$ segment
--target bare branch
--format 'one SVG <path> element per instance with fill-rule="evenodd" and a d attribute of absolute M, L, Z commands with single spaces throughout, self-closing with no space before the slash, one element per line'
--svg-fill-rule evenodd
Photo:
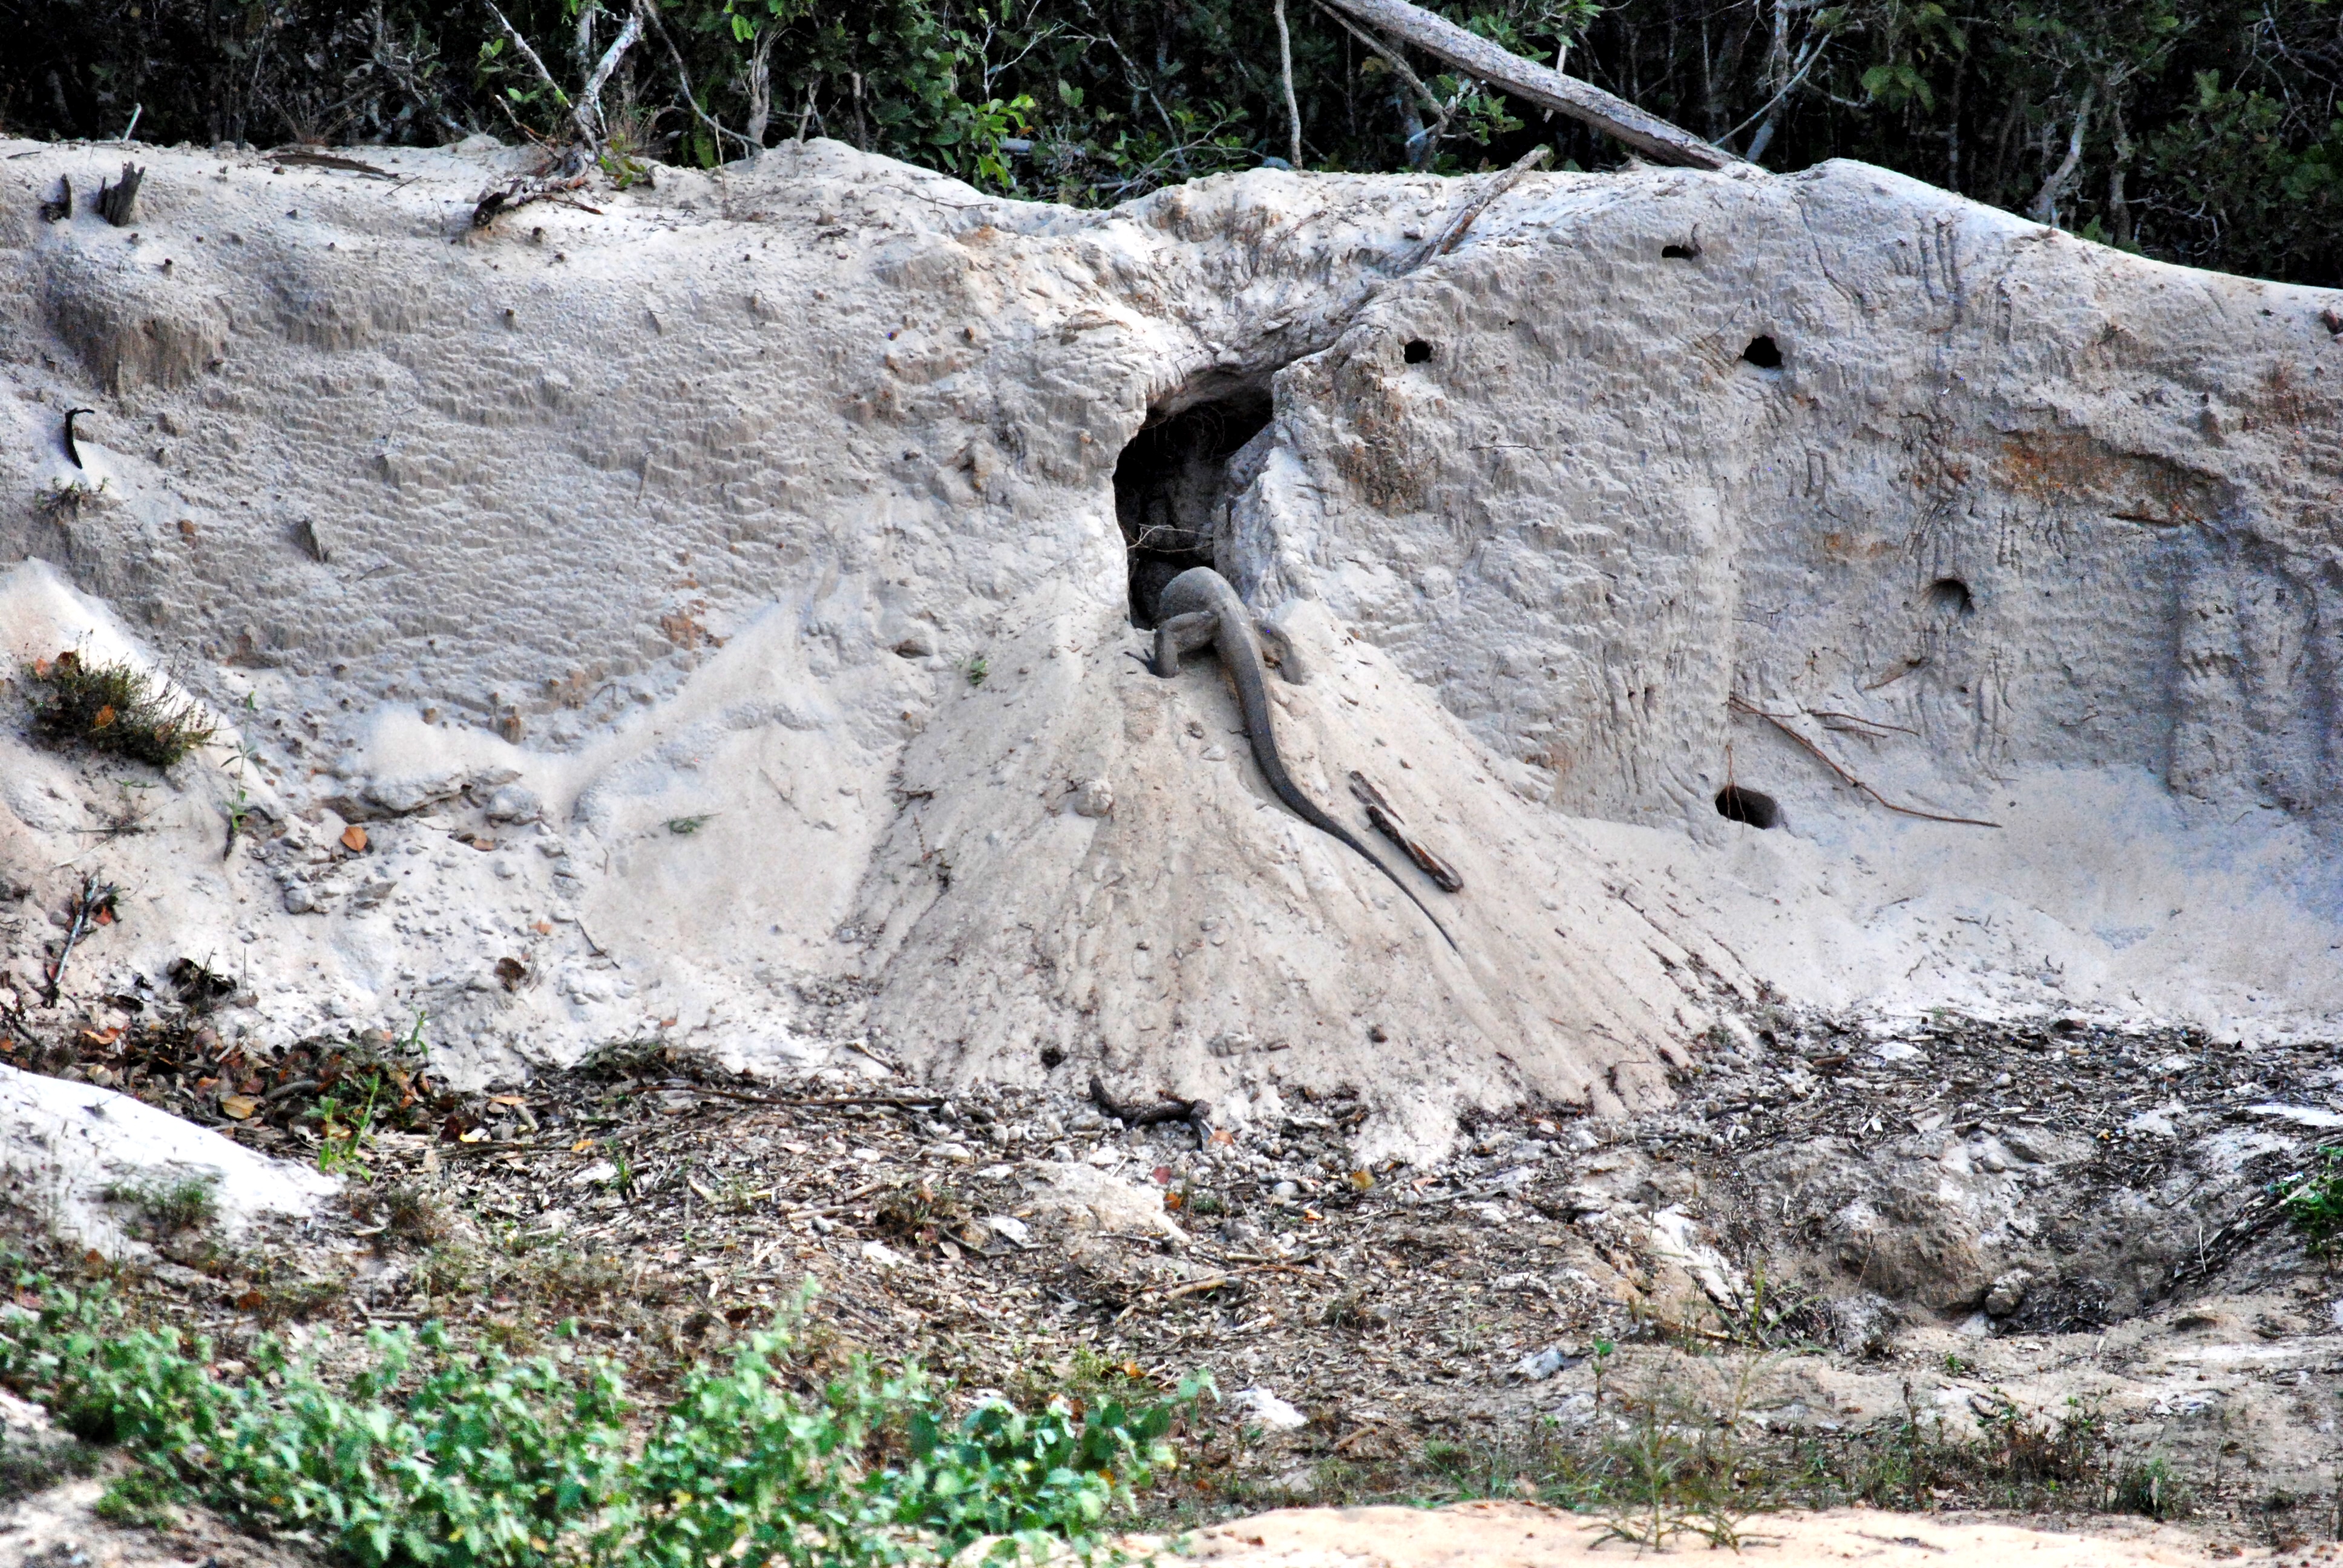
<path fill-rule="evenodd" d="M 607 132 L 598 99 L 603 89 L 627 51 L 643 36 L 642 8 L 639 1 L 617 37 L 598 61 L 582 91 L 578 112 L 578 124 L 589 141 L 598 150 Z"/>

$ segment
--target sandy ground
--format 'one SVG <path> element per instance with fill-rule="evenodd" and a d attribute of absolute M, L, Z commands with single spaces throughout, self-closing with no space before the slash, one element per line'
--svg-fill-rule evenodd
<path fill-rule="evenodd" d="M 1551 1564 L 1631 1562 L 1655 1555 L 1718 1562 L 1697 1538 L 1657 1553 L 1607 1536 L 1604 1525 L 1555 1510 L 1518 1503 L 1486 1502 L 1428 1511 L 1385 1507 L 1279 1511 L 1199 1532 L 1174 1548 L 1199 1560 L 1242 1568 L 1546 1568 Z M 1855 1563 L 1894 1568 L 2177 1568 L 2218 1561 L 2268 1561 L 2268 1554 L 2220 1551 L 2195 1533 L 2170 1526 L 2100 1524 L 2066 1533 L 2001 1522 L 1936 1519 L 1853 1509 L 1771 1515 L 1751 1521 L 1738 1559 L 1784 1568 Z"/>

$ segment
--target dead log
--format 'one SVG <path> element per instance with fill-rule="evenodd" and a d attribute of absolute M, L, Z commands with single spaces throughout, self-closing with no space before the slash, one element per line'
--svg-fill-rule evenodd
<path fill-rule="evenodd" d="M 1459 70 L 1539 106 L 1587 123 L 1656 162 L 1715 170 L 1740 161 L 1719 147 L 1602 89 L 1514 55 L 1497 45 L 1405 0 L 1327 0 L 1354 18 L 1426 51 Z"/>

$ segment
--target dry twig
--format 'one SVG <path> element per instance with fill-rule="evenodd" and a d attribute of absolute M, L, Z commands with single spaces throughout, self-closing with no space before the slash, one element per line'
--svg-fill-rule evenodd
<path fill-rule="evenodd" d="M 1812 754 L 1843 781 L 1892 812 L 1921 819 L 1954 824 L 1999 829 L 2002 823 L 1930 812 L 1894 802 L 1843 767 L 1809 739 L 1796 730 L 1784 717 L 1755 707 L 1735 695 L 1730 701 L 1735 710 L 1766 719 L 1795 742 Z"/>

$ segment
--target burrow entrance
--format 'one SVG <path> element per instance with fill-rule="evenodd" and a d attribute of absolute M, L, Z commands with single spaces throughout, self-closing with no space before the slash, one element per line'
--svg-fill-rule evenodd
<path fill-rule="evenodd" d="M 1274 406 L 1266 387 L 1241 389 L 1152 417 L 1122 450 L 1113 477 L 1117 514 L 1128 558 L 1130 613 L 1133 626 L 1151 628 L 1161 591 L 1177 574 L 1195 566 L 1216 566 L 1213 545 L 1234 487 L 1229 460 L 1269 424 Z"/>

